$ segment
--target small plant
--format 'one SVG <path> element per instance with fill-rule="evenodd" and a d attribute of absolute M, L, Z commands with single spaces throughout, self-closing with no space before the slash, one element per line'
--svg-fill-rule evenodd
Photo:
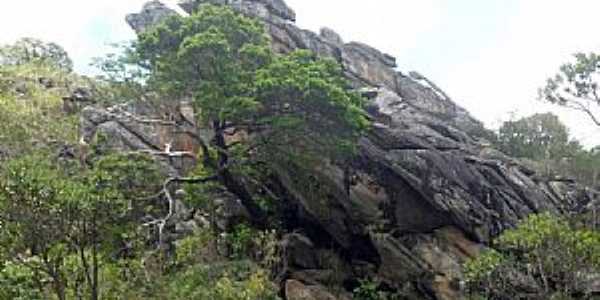
<path fill-rule="evenodd" d="M 483 278 L 487 278 L 491 277 L 496 269 L 502 264 L 504 260 L 504 256 L 495 250 L 491 249 L 482 253 L 477 259 L 471 260 L 466 263 L 464 267 L 465 271 L 465 279 L 469 282 L 474 282 Z"/>
<path fill-rule="evenodd" d="M 245 224 L 240 224 L 235 226 L 231 233 L 226 235 L 226 241 L 231 250 L 231 256 L 235 258 L 240 258 L 247 257 L 252 246 L 254 238 L 257 236 L 258 232 Z"/>
<path fill-rule="evenodd" d="M 31 269 L 18 264 L 14 264 L 10 262 L 6 262 L 0 269 L 0 299 L 29 300 L 40 300 L 44 298 L 42 293 L 39 288 L 39 282 L 48 279 L 41 275 L 31 270 Z"/>
<path fill-rule="evenodd" d="M 213 236 L 209 230 L 198 230 L 193 234 L 177 242 L 176 251 L 176 259 L 177 265 L 189 265 L 197 263 L 208 262 L 216 256 L 216 254 L 212 254 L 206 253 L 212 249 L 210 246 Z"/>
<path fill-rule="evenodd" d="M 375 282 L 367 280 L 360 280 L 360 285 L 356 288 L 354 289 L 353 293 L 354 299 L 365 300 L 381 300 L 380 296 L 378 292 L 378 286 Z"/>

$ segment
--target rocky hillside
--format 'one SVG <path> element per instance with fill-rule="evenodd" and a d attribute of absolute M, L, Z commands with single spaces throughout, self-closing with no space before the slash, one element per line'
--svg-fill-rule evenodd
<path fill-rule="evenodd" d="M 368 111 L 374 124 L 372 130 L 360 139 L 358 156 L 351 162 L 353 173 L 348 177 L 341 166 L 327 165 L 317 170 L 319 180 L 326 188 L 326 194 L 317 196 L 303 192 L 294 178 L 294 170 L 282 169 L 277 171 L 275 191 L 286 207 L 285 258 L 279 279 L 287 300 L 312 299 L 349 299 L 351 290 L 362 278 L 373 278 L 391 291 L 399 291 L 411 299 L 458 299 L 462 275 L 461 264 L 481 251 L 496 236 L 529 214 L 546 211 L 561 213 L 584 210 L 599 198 L 572 182 L 547 179 L 490 147 L 485 138 L 486 131 L 482 124 L 451 99 L 431 81 L 416 72 L 404 73 L 396 69 L 396 58 L 360 42 L 345 42 L 333 30 L 325 28 L 318 34 L 295 26 L 295 12 L 281 0 L 187 0 L 180 4 L 187 13 L 206 3 L 230 6 L 243 14 L 262 19 L 271 36 L 273 50 L 284 54 L 295 49 L 309 49 L 323 57 L 333 58 L 341 64 L 347 77 L 369 100 Z M 151 108 L 129 105 L 107 109 L 87 107 L 82 114 L 83 137 L 89 141 L 100 133 L 107 137 L 106 143 L 115 149 L 160 152 L 169 144 L 170 154 L 158 156 L 171 173 L 183 175 L 192 168 L 194 160 L 176 153 L 197 153 L 199 146 L 192 136 L 172 125 L 185 123 L 190 132 L 202 132 L 211 129 L 195 128 L 192 109 L 183 101 L 174 112 L 174 124 L 147 123 L 136 115 L 152 120 L 161 116 Z M 142 32 L 165 17 L 176 13 L 156 0 L 145 5 L 140 13 L 128 15 L 127 22 L 138 32 Z M 243 215 L 243 207 L 234 199 L 224 200 L 224 218 Z M 196 219 L 185 212 L 184 205 L 178 205 L 177 227 L 184 227 Z"/>

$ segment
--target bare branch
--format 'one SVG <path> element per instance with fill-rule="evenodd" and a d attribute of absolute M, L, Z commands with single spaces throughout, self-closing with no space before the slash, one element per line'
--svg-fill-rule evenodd
<path fill-rule="evenodd" d="M 581 103 L 577 101 L 568 99 L 563 99 L 566 101 L 564 105 L 566 107 L 586 113 L 592 120 L 597 126 L 600 126 L 600 119 L 587 107 Z"/>
<path fill-rule="evenodd" d="M 189 151 L 161 151 L 145 150 L 141 150 L 139 151 L 135 151 L 132 153 L 138 154 L 140 153 L 154 155 L 154 156 L 175 157 L 189 157 L 195 159 L 196 157 L 194 153 Z"/>
<path fill-rule="evenodd" d="M 213 176 L 197 178 L 185 177 L 173 177 L 166 180 L 163 184 L 162 195 L 163 193 L 168 202 L 168 211 L 167 215 L 162 218 L 146 223 L 142 224 L 142 226 L 157 226 L 159 231 L 159 242 L 158 246 L 159 248 L 163 247 L 164 243 L 164 228 L 176 212 L 174 211 L 175 205 L 175 201 L 172 196 L 169 188 L 171 184 L 178 183 L 204 183 L 212 181 L 218 181 L 218 175 L 213 175 Z"/>

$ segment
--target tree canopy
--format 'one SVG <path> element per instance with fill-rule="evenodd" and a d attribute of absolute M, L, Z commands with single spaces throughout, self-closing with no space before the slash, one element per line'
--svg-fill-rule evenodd
<path fill-rule="evenodd" d="M 596 125 L 600 126 L 600 92 L 599 88 L 600 62 L 600 55 L 593 53 L 577 53 L 575 56 L 575 62 L 567 63 L 560 67 L 560 72 L 553 77 L 548 79 L 546 85 L 539 90 L 539 96 L 542 100 L 582 112 L 593 121 Z"/>
<path fill-rule="evenodd" d="M 551 159 L 558 159 L 573 156 L 574 153 L 581 148 L 578 142 L 571 139 L 567 127 L 560 120 L 557 116 L 551 113 L 545 113 L 541 114 L 537 114 L 514 121 L 505 121 L 499 130 L 497 141 L 501 150 L 512 156 L 536 160 Z"/>
<path fill-rule="evenodd" d="M 156 27 L 143 33 L 135 46 L 138 66 L 148 69 L 148 85 L 171 98 L 192 99 L 196 110 L 198 123 L 212 130 L 213 134 L 207 141 L 202 140 L 205 167 L 214 170 L 219 181 L 240 198 L 252 214 L 260 214 L 259 209 L 254 202 L 250 193 L 232 172 L 242 166 L 283 164 L 309 160 L 338 160 L 350 152 L 361 131 L 367 128 L 368 122 L 362 108 L 362 98 L 356 93 L 351 91 L 343 78 L 340 66 L 332 60 L 320 59 L 308 51 L 297 51 L 287 55 L 275 55 L 271 50 L 269 40 L 262 24 L 225 7 L 205 6 L 188 17 L 172 16 Z M 214 156 L 208 155 L 213 150 Z"/>
<path fill-rule="evenodd" d="M 70 72 L 73 68 L 73 63 L 65 50 L 58 44 L 50 42 L 46 42 L 33 38 L 21 38 L 13 44 L 0 47 L 0 65 L 21 65 L 33 62 L 47 63 L 55 66 L 59 68 Z"/>
<path fill-rule="evenodd" d="M 507 230 L 494 241 L 494 248 L 499 250 L 487 249 L 480 256 L 469 261 L 465 265 L 466 283 L 471 293 L 487 299 L 587 299 L 591 296 L 585 287 L 589 274 L 596 274 L 600 268 L 600 233 L 596 230 L 587 228 L 563 217 L 553 215 L 549 213 L 545 213 L 537 215 L 531 215 L 520 223 L 515 229 Z"/>
<path fill-rule="evenodd" d="M 356 94 L 349 91 L 339 66 L 331 60 L 322 60 L 307 51 L 299 51 L 283 56 L 277 56 L 272 53 L 263 25 L 257 21 L 243 16 L 227 8 L 208 6 L 187 18 L 173 16 L 157 27 L 142 34 L 137 46 L 141 64 L 150 68 L 150 82 L 159 90 L 166 92 L 171 96 L 189 97 L 194 100 L 201 123 L 213 127 L 217 132 L 234 128 L 255 133 L 267 133 L 266 127 L 272 134 L 275 127 L 280 130 L 300 127 L 288 125 L 302 123 L 302 128 L 291 138 L 292 130 L 287 131 L 287 143 L 315 141 L 340 141 L 355 137 L 356 132 L 366 127 L 367 122 L 361 110 L 361 100 Z M 318 139 L 316 134 L 327 135 L 327 139 Z"/>

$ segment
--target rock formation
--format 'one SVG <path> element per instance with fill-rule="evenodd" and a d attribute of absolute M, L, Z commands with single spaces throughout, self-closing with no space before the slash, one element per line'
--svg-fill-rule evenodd
<path fill-rule="evenodd" d="M 153 0 L 146 3 L 143 8 L 139 14 L 131 14 L 126 17 L 126 22 L 138 33 L 142 32 L 149 27 L 158 23 L 166 17 L 176 14 L 176 12 L 157 0 Z"/>
<path fill-rule="evenodd" d="M 296 13 L 280 0 L 187 0 L 180 6 L 189 13 L 200 5 L 207 3 L 227 5 L 244 14 L 262 19 L 272 38 L 272 48 L 282 54 L 297 49 L 309 49 L 321 56 L 336 59 L 343 67 L 347 78 L 370 99 L 368 111 L 375 122 L 372 131 L 360 140 L 358 157 L 352 164 L 355 172 L 349 194 L 345 193 L 344 173 L 340 167 L 332 165 L 323 167 L 318 173 L 330 192 L 326 197 L 315 199 L 314 195 L 307 195 L 294 185 L 291 172 L 282 170 L 278 173 L 279 183 L 285 188 L 290 215 L 289 227 L 303 233 L 286 236 L 287 257 L 281 285 L 288 299 L 346 299 L 350 290 L 361 278 L 373 278 L 385 285 L 388 289 L 404 293 L 408 299 L 457 299 L 461 277 L 461 264 L 467 259 L 476 255 L 491 239 L 529 214 L 543 211 L 564 212 L 583 209 L 597 197 L 569 181 L 550 181 L 539 176 L 516 161 L 489 147 L 483 136 L 484 126 L 423 76 L 417 73 L 404 74 L 396 70 L 396 59 L 370 46 L 355 42 L 345 43 L 332 29 L 324 29 L 318 34 L 298 28 L 294 23 Z M 84 130 L 89 135 L 101 129 L 109 136 L 109 140 L 129 149 L 157 148 L 172 136 L 160 137 L 161 129 L 124 117 L 109 118 L 106 111 L 89 109 L 84 112 Z M 173 12 L 153 0 L 141 13 L 128 16 L 127 21 L 138 33 Z"/>

